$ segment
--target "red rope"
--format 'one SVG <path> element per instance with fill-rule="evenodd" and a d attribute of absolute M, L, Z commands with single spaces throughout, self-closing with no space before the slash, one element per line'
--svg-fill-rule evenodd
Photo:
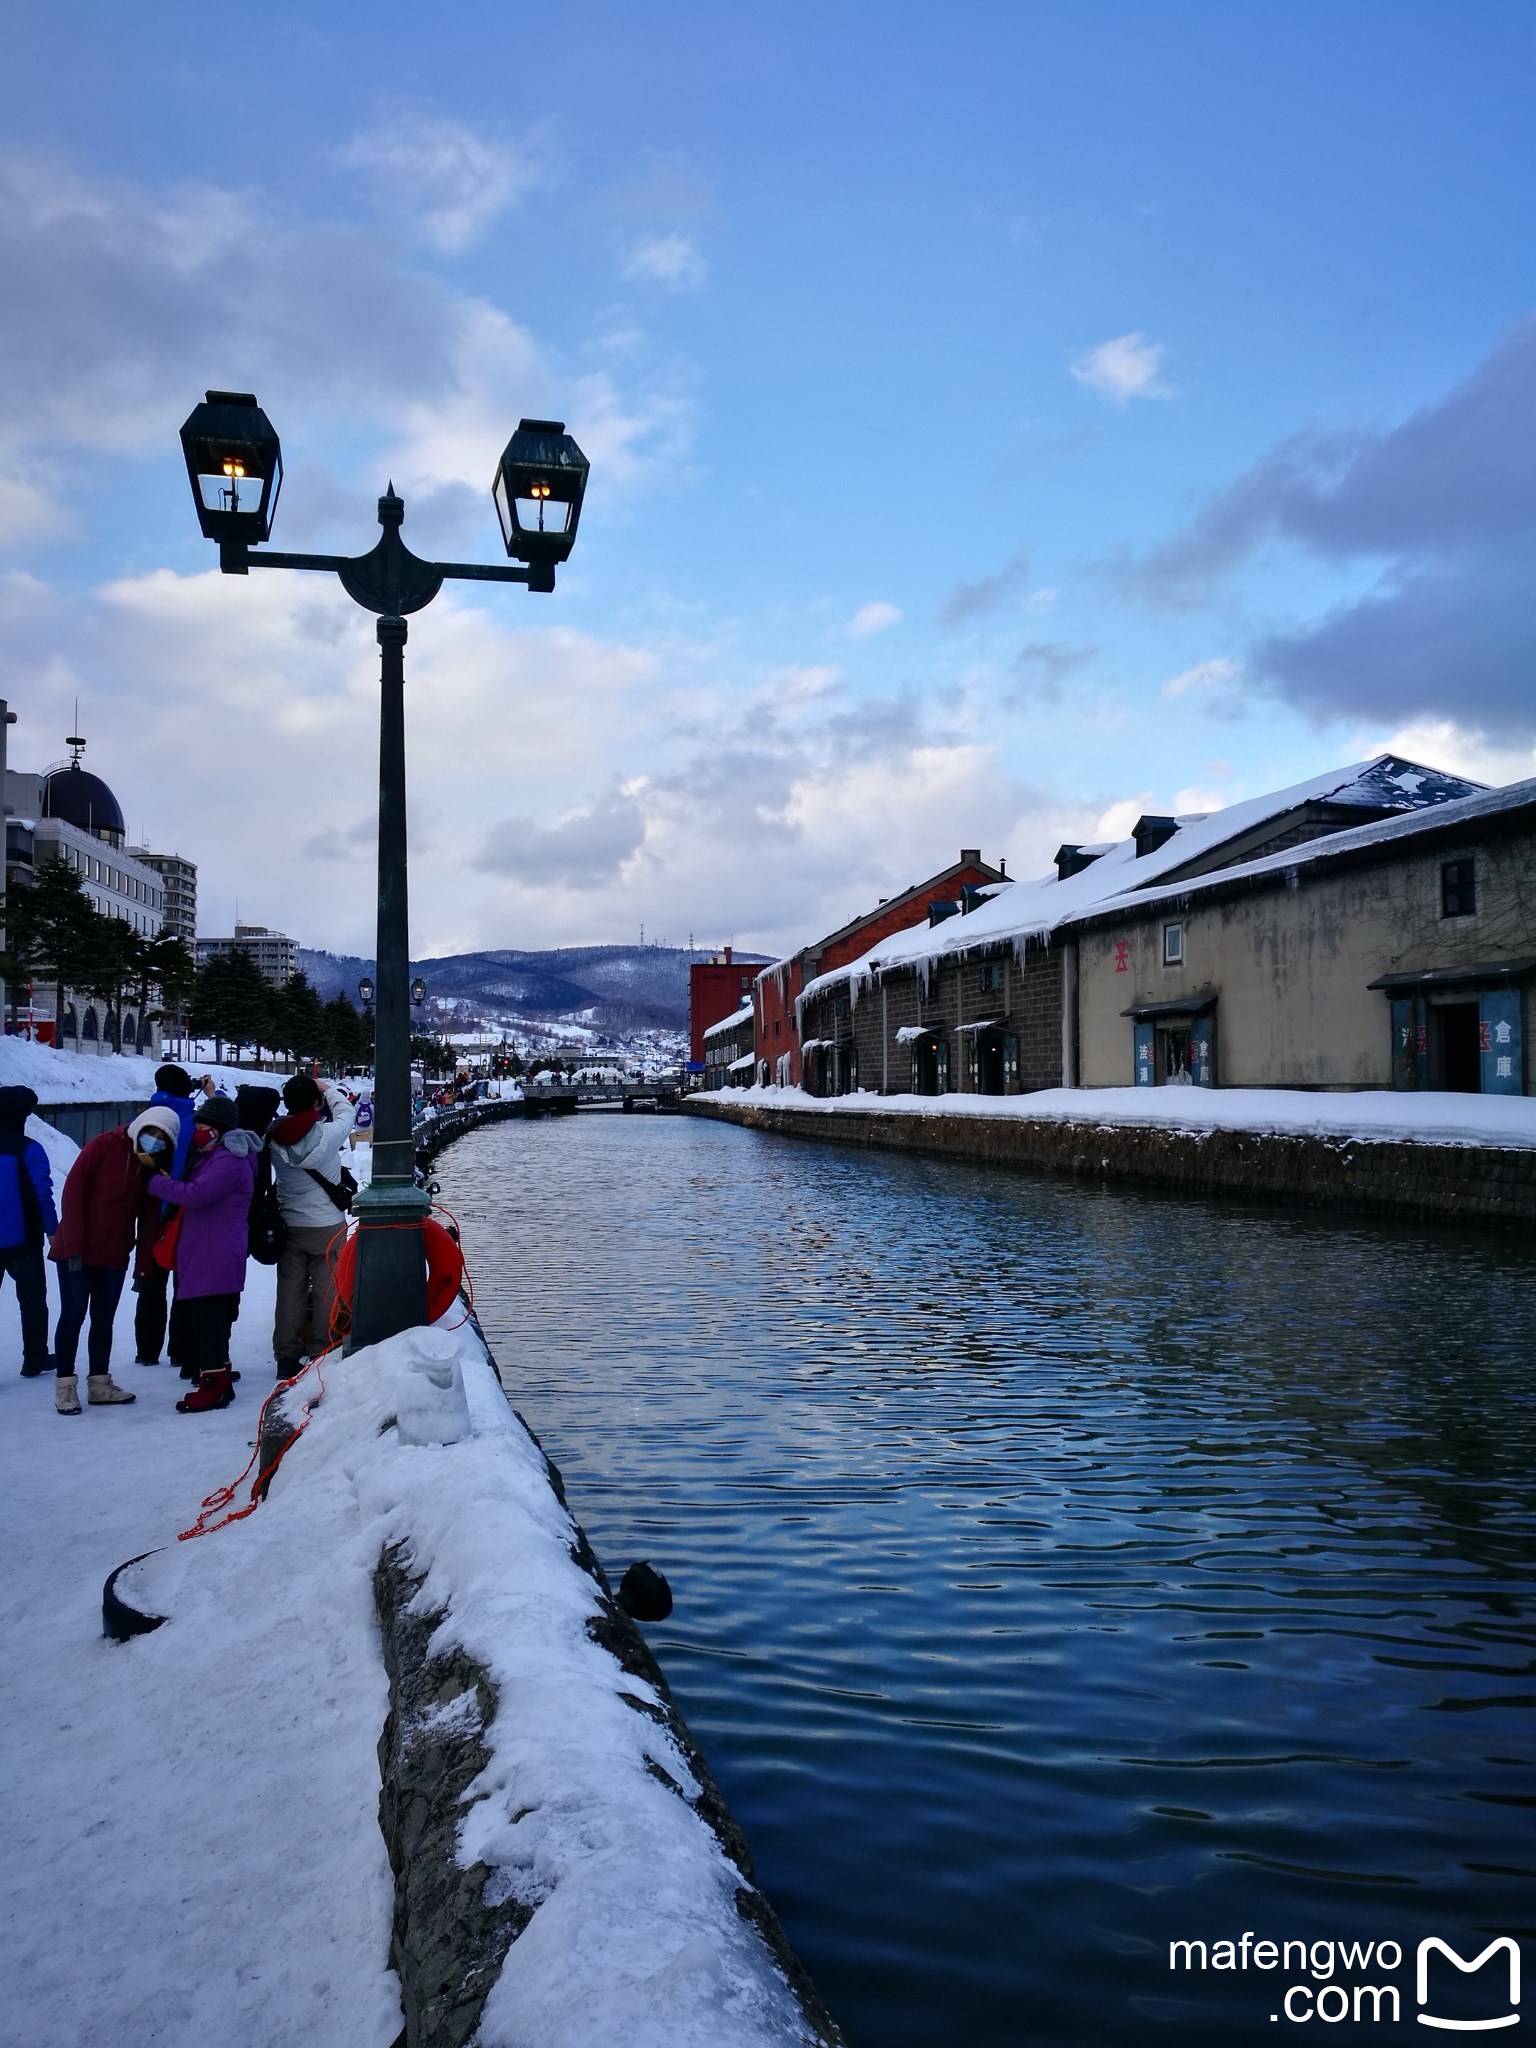
<path fill-rule="evenodd" d="M 256 1510 L 283 1459 L 308 1426 L 313 1410 L 324 1397 L 325 1387 L 320 1361 L 336 1347 L 332 1344 L 312 1358 L 291 1378 L 277 1382 L 262 1404 L 258 1419 L 257 1438 L 247 1465 L 235 1481 L 219 1488 L 203 1500 L 201 1511 L 192 1526 L 178 1534 L 178 1542 L 199 1537 L 247 1517 Z M 303 1419 L 267 1466 L 262 1468 L 252 1486 L 250 1502 L 213 1523 L 208 1520 L 209 1515 L 229 1505 L 259 1459 L 263 1428 L 267 1411 L 273 1400 L 296 1385 L 313 1367 L 319 1384 L 318 1394 L 306 1404 Z"/>
<path fill-rule="evenodd" d="M 337 1233 L 335 1255 L 329 1248 L 325 1257 L 334 1292 L 327 1345 L 290 1378 L 278 1382 L 263 1402 L 258 1419 L 256 1442 L 246 1466 L 237 1479 L 206 1497 L 194 1525 L 178 1533 L 178 1542 L 197 1538 L 250 1516 L 260 1504 L 284 1457 L 308 1427 L 313 1411 L 326 1394 L 321 1365 L 323 1359 L 338 1350 L 346 1332 L 343 1327 L 349 1312 L 335 1285 L 339 1247 L 349 1233 Z M 257 1473 L 248 1504 L 211 1523 L 207 1518 L 231 1502 L 258 1461 L 266 1412 L 274 1399 L 294 1387 L 311 1369 L 315 1370 L 319 1391 L 306 1403 L 302 1420 L 269 1463 Z M 447 1329 L 462 1328 L 473 1312 L 473 1284 L 466 1261 L 460 1293 L 465 1303 L 465 1314 Z M 449 1218 L 458 1236 L 458 1219 L 443 1205 L 435 1203 L 431 1207 Z M 392 1229 L 409 1229 L 417 1226 L 403 1224 L 381 1226 Z"/>

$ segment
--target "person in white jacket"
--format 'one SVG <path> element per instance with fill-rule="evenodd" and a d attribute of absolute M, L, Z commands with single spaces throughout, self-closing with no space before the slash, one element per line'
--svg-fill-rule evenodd
<path fill-rule="evenodd" d="M 290 1079 L 283 1088 L 284 1111 L 267 1134 L 278 1204 L 287 1232 L 277 1263 L 276 1311 L 273 1344 L 278 1379 L 289 1378 L 298 1371 L 306 1353 L 322 1350 L 328 1342 L 335 1296 L 334 1275 L 350 1203 L 342 1157 L 353 1127 L 354 1113 L 344 1092 L 303 1072 Z"/>

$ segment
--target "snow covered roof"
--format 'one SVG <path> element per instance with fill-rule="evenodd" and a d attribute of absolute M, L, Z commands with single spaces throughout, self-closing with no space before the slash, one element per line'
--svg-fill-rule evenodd
<path fill-rule="evenodd" d="M 755 1053 L 749 1052 L 730 1062 L 726 1070 L 731 1073 L 752 1067 L 755 1063 Z"/>
<path fill-rule="evenodd" d="M 1351 856 L 1381 847 L 1389 847 L 1428 832 L 1440 832 L 1478 823 L 1526 807 L 1536 808 L 1536 778 L 1455 800 L 1434 803 L 1433 807 L 1333 833 L 1263 858 L 1231 866 L 1150 891 L 1124 891 L 1092 906 L 1092 916 L 1116 916 L 1191 898 L 1202 893 Z"/>
<path fill-rule="evenodd" d="M 1426 808 L 1439 820 L 1448 806 L 1488 794 L 1482 786 L 1388 753 L 1367 761 L 1325 773 L 1285 789 L 1244 800 L 1214 812 L 1179 816 L 1175 830 L 1162 844 L 1139 856 L 1134 836 L 1117 842 L 1090 864 L 1063 878 L 1055 871 L 999 889 L 966 917 L 951 917 L 939 925 L 910 927 L 876 943 L 860 958 L 808 982 L 797 1000 L 797 1017 L 808 999 L 848 982 L 856 989 L 895 967 L 913 967 L 992 946 L 1045 941 L 1060 926 L 1200 861 L 1218 858 L 1222 847 L 1286 813 L 1319 803 L 1374 809 L 1390 806 L 1408 812 L 1410 823 Z M 1304 849 L 1294 847 L 1278 858 L 1281 866 L 1294 862 Z M 1342 835 L 1336 833 L 1312 844 L 1334 844 Z M 1197 885 L 1188 880 L 1178 887 L 1181 895 Z"/>
<path fill-rule="evenodd" d="M 754 1011 L 752 1002 L 748 1000 L 733 1014 L 706 1028 L 703 1035 L 706 1041 L 718 1037 L 723 1037 L 739 1029 L 744 1025 L 753 1021 Z"/>

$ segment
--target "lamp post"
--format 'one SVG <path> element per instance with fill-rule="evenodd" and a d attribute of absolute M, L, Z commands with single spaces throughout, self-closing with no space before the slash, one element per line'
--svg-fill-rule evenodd
<path fill-rule="evenodd" d="M 587 460 L 560 422 L 524 419 L 500 456 L 492 488 L 507 554 L 520 566 L 438 563 L 417 558 L 400 539 L 405 507 L 391 485 L 378 501 L 379 539 L 368 553 L 351 557 L 258 550 L 269 538 L 283 476 L 279 438 L 252 393 L 209 391 L 181 429 L 181 442 L 201 531 L 218 545 L 222 572 L 243 575 L 253 568 L 282 568 L 333 573 L 354 602 L 376 615 L 381 661 L 374 1177 L 353 1204 L 359 1228 L 351 1346 L 365 1346 L 426 1322 L 425 1264 L 420 1233 L 430 1202 L 417 1183 L 412 1135 L 408 998 L 409 954 L 403 657 L 408 615 L 430 604 L 446 579 L 525 583 L 530 591 L 553 592 L 556 566 L 568 558 L 574 543 L 588 472 Z"/>

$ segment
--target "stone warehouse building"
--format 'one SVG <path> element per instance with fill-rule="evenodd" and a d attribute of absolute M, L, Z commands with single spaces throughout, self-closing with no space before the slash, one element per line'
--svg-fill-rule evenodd
<path fill-rule="evenodd" d="M 1057 851 L 1055 873 L 983 894 L 973 891 L 932 907 L 925 926 L 893 935 L 847 965 L 807 983 L 798 1004 L 808 1091 L 833 1095 L 861 1087 L 881 1092 L 1014 1094 L 1089 1080 L 1079 1062 L 1078 930 L 1105 902 L 1127 902 L 1245 864 L 1284 856 L 1342 830 L 1438 811 L 1478 794 L 1482 786 L 1385 754 L 1374 760 L 1206 815 L 1141 817 L 1129 838 L 1111 845 L 1065 845 Z M 1166 1078 L 1184 1079 L 1195 1040 L 1186 1018 L 1182 1037 L 1164 1036 L 1173 1064 Z"/>
<path fill-rule="evenodd" d="M 1113 899 L 1073 921 L 1076 995 L 1065 1028 L 1078 1042 L 1081 1080 L 1087 1086 L 1153 1085 L 1184 1080 L 1207 1086 L 1418 1090 L 1521 1094 L 1536 1086 L 1531 1049 L 1536 1019 L 1536 785 L 1529 781 L 1325 838 L 1192 881 Z"/>

